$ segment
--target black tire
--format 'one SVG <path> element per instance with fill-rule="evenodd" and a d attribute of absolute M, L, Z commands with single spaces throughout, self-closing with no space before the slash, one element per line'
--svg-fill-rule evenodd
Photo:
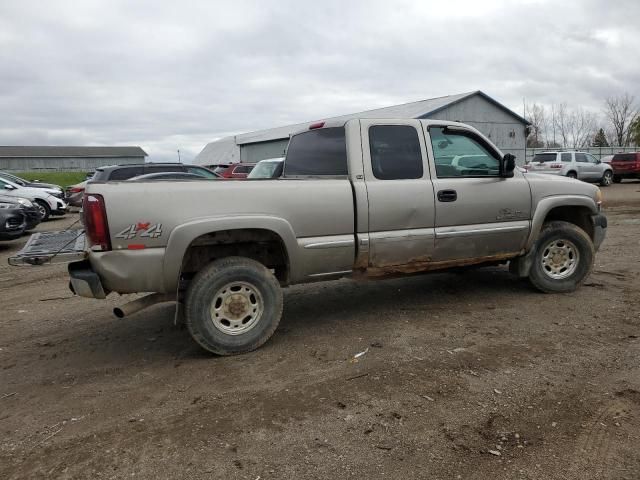
<path fill-rule="evenodd" d="M 622 177 L 618 175 L 614 175 L 613 178 L 613 182 L 616 183 L 621 183 L 622 179 Z"/>
<path fill-rule="evenodd" d="M 40 210 L 41 214 L 41 221 L 45 221 L 48 220 L 51 214 L 51 209 L 49 205 L 48 205 L 46 201 L 39 199 L 34 200 L 37 204 Z"/>
<path fill-rule="evenodd" d="M 593 243 L 585 231 L 573 224 L 562 221 L 551 221 L 544 225 L 534 246 L 535 251 L 533 263 L 529 275 L 529 279 L 534 287 L 546 293 L 565 293 L 574 291 L 578 286 L 582 284 L 591 271 L 595 255 L 595 251 Z M 575 266 L 570 274 L 563 278 L 553 278 L 550 267 L 543 265 L 543 257 L 549 258 L 551 251 L 548 246 L 555 242 L 561 243 L 571 243 L 577 252 Z M 561 271 L 555 275 L 562 275 Z"/>
<path fill-rule="evenodd" d="M 577 179 L 577 173 L 574 171 L 569 171 L 566 176 L 569 178 Z"/>
<path fill-rule="evenodd" d="M 188 330 L 195 341 L 207 351 L 220 355 L 231 355 L 249 352 L 263 345 L 274 333 L 281 319 L 283 306 L 283 296 L 278 280 L 265 266 L 251 259 L 240 257 L 228 257 L 212 262 L 197 273 L 188 288 L 185 303 L 185 319 Z M 235 327 L 250 329 L 243 333 L 231 333 Z M 217 309 L 220 302 L 222 318 L 213 318 L 220 315 L 216 312 L 212 313 L 212 308 Z M 244 321 L 252 315 L 256 315 L 245 326 Z M 247 286 L 238 291 L 232 290 L 239 285 Z M 240 299 L 238 304 L 234 305 L 234 295 Z M 231 310 L 234 306 L 241 309 L 241 313 Z M 238 315 L 243 317 L 250 314 L 241 320 L 232 316 Z M 255 293 L 244 293 L 244 288 Z M 226 295 L 226 300 L 220 301 Z M 227 316 L 233 320 L 227 320 Z"/>
<path fill-rule="evenodd" d="M 606 170 L 603 174 L 603 176 L 599 182 L 600 186 L 606 187 L 611 185 L 613 182 L 613 174 L 612 170 Z"/>

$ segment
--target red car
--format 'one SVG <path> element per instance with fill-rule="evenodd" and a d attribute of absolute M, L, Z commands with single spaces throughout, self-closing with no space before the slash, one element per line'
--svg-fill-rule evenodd
<path fill-rule="evenodd" d="M 625 178 L 635 178 L 640 179 L 640 152 L 636 152 L 634 153 L 621 153 L 615 154 L 609 162 L 613 169 L 614 175 L 612 180 L 616 183 L 620 183 Z"/>
<path fill-rule="evenodd" d="M 215 173 L 226 179 L 235 178 L 247 178 L 248 174 L 251 172 L 255 165 L 255 163 L 233 163 L 231 164 L 222 164 L 208 167 L 210 168 L 213 167 Z"/>

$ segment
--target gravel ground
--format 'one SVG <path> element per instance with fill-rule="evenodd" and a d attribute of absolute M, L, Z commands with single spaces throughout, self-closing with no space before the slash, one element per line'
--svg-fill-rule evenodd
<path fill-rule="evenodd" d="M 16 268 L 6 266 L 6 260 L 25 240 L 0 245 L 0 478 L 163 478 L 288 479 L 312 478 L 539 479 L 639 479 L 640 470 L 640 182 L 627 182 L 604 189 L 610 226 L 592 274 L 580 291 L 564 295 L 544 295 L 497 267 L 373 282 L 338 281 L 286 289 L 284 319 L 271 341 L 252 354 L 228 358 L 213 357 L 197 348 L 182 325 L 174 325 L 174 307 L 161 304 L 122 320 L 113 317 L 110 309 L 129 300 L 112 295 L 105 302 L 71 296 L 64 266 Z M 39 230 L 57 229 L 75 220 L 71 215 L 39 226 Z"/>

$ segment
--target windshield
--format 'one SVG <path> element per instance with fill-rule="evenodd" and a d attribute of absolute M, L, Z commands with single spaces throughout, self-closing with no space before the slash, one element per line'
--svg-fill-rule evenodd
<path fill-rule="evenodd" d="M 249 174 L 248 178 L 252 179 L 257 178 L 275 178 L 280 176 L 282 169 L 283 160 L 279 160 L 277 161 L 260 161 L 253 169 Z"/>

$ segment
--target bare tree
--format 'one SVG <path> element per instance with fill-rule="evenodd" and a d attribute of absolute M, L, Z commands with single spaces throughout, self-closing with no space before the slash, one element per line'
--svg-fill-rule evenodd
<path fill-rule="evenodd" d="M 545 143 L 544 139 L 547 126 L 545 110 L 544 106 L 535 103 L 529 106 L 525 105 L 525 118 L 531 123 L 530 132 L 527 138 L 527 147 L 536 148 L 543 147 Z"/>
<path fill-rule="evenodd" d="M 569 124 L 570 122 L 568 109 L 566 103 L 560 103 L 555 109 L 554 123 L 555 129 L 558 133 L 560 137 L 556 141 L 560 139 L 563 147 L 568 146 L 569 128 Z"/>
<path fill-rule="evenodd" d="M 618 146 L 628 146 L 631 139 L 631 131 L 630 126 L 638 115 L 637 111 L 634 104 L 635 97 L 631 96 L 627 93 L 623 94 L 624 95 L 608 97 L 605 102 L 605 113 L 610 122 L 615 134 L 615 144 Z"/>
<path fill-rule="evenodd" d="M 554 123 L 560 138 L 563 147 L 581 148 L 589 145 L 590 138 L 595 128 L 597 118 L 595 114 L 580 107 L 579 108 L 570 110 L 564 102 L 555 107 Z"/>

